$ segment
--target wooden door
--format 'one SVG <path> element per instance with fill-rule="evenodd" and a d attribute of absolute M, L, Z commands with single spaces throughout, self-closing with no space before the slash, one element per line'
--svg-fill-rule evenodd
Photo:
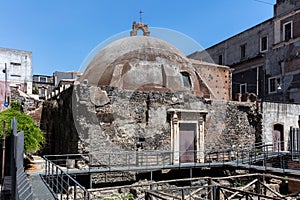
<path fill-rule="evenodd" d="M 196 123 L 180 123 L 179 126 L 179 135 L 180 157 L 180 163 L 186 163 L 195 162 L 196 148 Z"/>

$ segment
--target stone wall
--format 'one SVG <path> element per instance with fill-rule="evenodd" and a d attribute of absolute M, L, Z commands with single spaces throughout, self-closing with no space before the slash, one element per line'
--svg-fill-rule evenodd
<path fill-rule="evenodd" d="M 26 94 L 20 90 L 14 87 L 11 87 L 10 90 L 10 94 L 11 98 L 10 101 L 12 102 L 16 102 L 20 103 L 22 111 L 25 113 L 29 113 L 29 112 L 34 110 L 38 108 L 41 103 L 41 101 L 37 100 Z"/>
<path fill-rule="evenodd" d="M 256 103 L 237 102 L 227 101 L 212 101 L 206 105 L 209 111 L 205 124 L 206 130 L 205 140 L 206 146 L 206 150 L 213 151 L 218 150 L 222 148 L 225 149 L 230 148 L 237 149 L 241 149 L 248 146 L 255 145 L 253 144 L 261 141 L 261 114 L 259 108 Z"/>
<path fill-rule="evenodd" d="M 276 103 L 266 102 L 264 103 L 263 104 L 263 118 L 262 122 L 263 124 L 263 139 L 264 143 L 271 144 L 273 144 L 273 136 L 274 126 L 275 124 L 279 124 L 283 125 L 284 129 L 284 134 L 285 150 L 288 150 L 287 149 L 289 138 L 290 127 L 298 128 L 298 121 L 300 114 L 300 105 L 298 104 L 288 104 Z"/>
<path fill-rule="evenodd" d="M 77 85 L 62 92 L 55 98 L 45 101 L 42 117 L 41 126 L 48 136 L 49 144 L 48 153 L 54 154 L 65 153 L 80 153 L 122 151 L 151 150 L 170 150 L 171 146 L 171 138 L 170 117 L 167 113 L 167 110 L 173 108 L 179 109 L 202 110 L 206 110 L 208 113 L 205 124 L 205 138 L 206 150 L 217 150 L 222 148 L 239 147 L 253 144 L 259 136 L 261 132 L 257 128 L 260 124 L 260 116 L 255 103 L 248 103 L 221 101 L 210 101 L 194 96 L 182 93 L 154 92 L 136 92 L 110 87 L 103 87 L 81 86 Z"/>
<path fill-rule="evenodd" d="M 43 151 L 48 154 L 72 153 L 78 152 L 78 136 L 77 132 L 73 118 L 72 111 L 72 90 L 67 90 L 54 100 L 45 100 L 43 104 L 42 117 L 41 116 L 40 128 L 46 133 L 47 145 Z"/>

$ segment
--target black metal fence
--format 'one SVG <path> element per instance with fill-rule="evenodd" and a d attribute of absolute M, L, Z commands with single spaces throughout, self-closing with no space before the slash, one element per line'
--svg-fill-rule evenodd
<path fill-rule="evenodd" d="M 65 199 L 87 199 L 98 191 L 97 189 L 85 188 L 74 178 L 76 174 L 85 173 L 87 174 L 120 171 L 151 171 L 165 169 L 187 168 L 187 169 L 203 167 L 222 167 L 224 166 L 237 167 L 278 173 L 300 175 L 300 159 L 295 160 L 296 153 L 292 159 L 292 153 L 285 151 L 280 151 L 279 148 L 274 148 L 273 144 L 264 145 L 260 144 L 256 144 L 253 148 L 240 148 L 238 151 L 234 149 L 221 149 L 216 151 L 192 152 L 196 155 L 200 155 L 203 160 L 191 163 L 186 163 L 174 162 L 174 158 L 182 153 L 181 152 L 161 151 L 143 151 L 121 152 L 96 152 L 89 154 L 78 154 L 56 155 L 43 156 L 46 161 L 45 180 L 55 193 Z M 211 186 L 206 188 L 212 197 L 220 191 L 230 190 L 233 191 L 233 189 L 229 189 L 224 186 Z M 250 198 L 252 194 L 245 192 L 243 194 L 245 198 Z M 185 188 L 182 188 L 182 193 L 175 196 L 185 195 Z M 154 196 L 153 191 L 149 191 L 148 194 Z M 264 198 L 263 194 L 261 197 Z"/>
<path fill-rule="evenodd" d="M 195 157 L 202 158 L 195 162 L 183 163 L 173 158 L 178 157 L 182 154 L 187 152 L 161 151 L 139 151 L 107 152 L 95 152 L 88 154 L 76 154 L 54 155 L 48 155 L 44 156 L 45 159 L 50 161 L 59 166 L 67 168 L 72 168 L 72 170 L 67 173 L 80 173 L 80 171 L 92 173 L 119 170 L 130 171 L 139 170 L 145 170 L 164 169 L 180 167 L 180 168 L 189 167 L 210 167 L 224 165 L 238 166 L 253 165 L 262 166 L 266 168 L 275 167 L 283 169 L 289 169 L 287 163 L 292 162 L 289 151 L 274 151 L 273 144 L 263 145 L 259 144 L 254 146 L 253 148 L 240 148 L 238 151 L 233 149 L 220 149 L 216 151 L 206 151 L 202 152 L 196 151 L 188 152 L 195 155 Z M 300 169 L 300 163 L 294 162 L 294 168 Z"/>
<path fill-rule="evenodd" d="M 87 190 L 78 182 L 61 167 L 53 162 L 45 158 L 46 161 L 45 170 L 44 180 L 55 194 L 57 194 L 58 198 L 67 200 L 72 199 L 80 199 L 84 200 L 88 199 L 87 192 Z"/>
<path fill-rule="evenodd" d="M 7 182 L 2 185 L 6 187 L 2 187 L 1 196 L 2 199 L 27 200 L 33 199 L 33 194 L 28 180 L 25 172 L 23 163 L 24 157 L 24 132 L 17 132 L 17 120 L 14 118 L 11 123 L 11 147 L 10 152 L 11 150 L 10 156 L 11 154 L 10 163 L 10 176 L 4 177 L 4 181 Z"/>

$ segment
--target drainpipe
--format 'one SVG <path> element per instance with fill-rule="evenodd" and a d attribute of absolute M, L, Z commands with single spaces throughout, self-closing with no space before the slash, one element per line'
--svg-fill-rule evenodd
<path fill-rule="evenodd" d="M 285 88 L 285 79 L 284 81 L 285 73 L 285 61 L 282 61 L 281 64 L 281 76 L 282 90 L 283 95 L 282 102 L 283 103 L 285 103 L 285 94 L 286 96 L 285 90 L 286 86 Z"/>
<path fill-rule="evenodd" d="M 5 163 L 5 149 L 6 143 L 5 145 L 6 141 L 6 122 L 4 119 L 3 124 L 3 137 L 2 141 L 3 139 L 2 144 L 2 168 L 1 181 L 2 186 L 4 181 Z"/>
<path fill-rule="evenodd" d="M 5 93 L 4 106 L 7 107 L 8 107 L 9 104 L 8 99 L 8 92 L 7 77 L 7 65 L 5 62 L 5 69 L 1 72 L 5 73 Z"/>

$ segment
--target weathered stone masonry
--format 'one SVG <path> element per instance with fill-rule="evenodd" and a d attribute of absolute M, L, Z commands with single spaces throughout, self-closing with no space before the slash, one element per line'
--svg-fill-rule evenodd
<path fill-rule="evenodd" d="M 245 146 L 253 144 L 260 139 L 261 132 L 260 130 L 261 124 L 259 111 L 255 103 L 248 103 L 208 100 L 180 92 L 169 93 L 167 92 L 135 92 L 127 90 L 123 90 L 113 87 L 100 87 L 76 85 L 61 93 L 55 98 L 44 103 L 41 128 L 46 131 L 51 142 L 47 153 L 55 154 L 62 153 L 82 153 L 118 151 L 153 150 L 171 150 L 171 137 L 170 116 L 167 110 L 174 109 L 197 110 L 204 110 L 208 112 L 204 122 L 205 128 L 205 134 L 204 139 L 205 147 L 205 151 L 212 151 L 224 148 L 241 148 Z"/>

